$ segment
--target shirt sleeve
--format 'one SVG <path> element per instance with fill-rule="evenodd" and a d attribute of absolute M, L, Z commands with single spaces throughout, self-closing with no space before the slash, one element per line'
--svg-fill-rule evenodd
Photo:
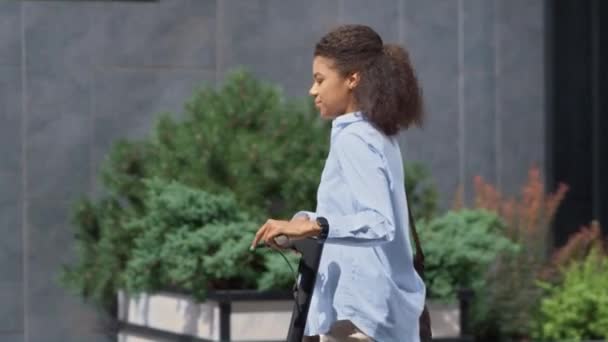
<path fill-rule="evenodd" d="M 353 132 L 344 132 L 338 138 L 334 147 L 341 171 L 341 175 L 351 193 L 355 213 L 346 215 L 328 213 L 323 215 L 328 220 L 329 226 L 329 233 L 325 242 L 339 244 L 363 246 L 371 246 L 378 245 L 392 241 L 395 233 L 394 216 L 391 198 L 391 191 L 393 184 L 386 160 L 378 149 Z M 305 215 L 312 220 L 316 219 L 317 213 L 305 211 L 299 211 L 294 217 Z"/>
<path fill-rule="evenodd" d="M 300 217 L 305 217 L 309 219 L 310 220 L 316 220 L 317 216 L 317 214 L 313 212 L 307 211 L 300 211 L 293 215 L 292 219 L 294 219 Z"/>

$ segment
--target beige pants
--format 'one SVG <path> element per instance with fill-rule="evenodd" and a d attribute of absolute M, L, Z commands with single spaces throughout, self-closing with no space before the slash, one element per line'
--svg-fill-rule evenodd
<path fill-rule="evenodd" d="M 304 337 L 303 342 L 373 342 L 373 340 L 356 327 L 350 320 L 341 320 L 335 322 L 330 329 L 327 335 L 314 336 Z"/>

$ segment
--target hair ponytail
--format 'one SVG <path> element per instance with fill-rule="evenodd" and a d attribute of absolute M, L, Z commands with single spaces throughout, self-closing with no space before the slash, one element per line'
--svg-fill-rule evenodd
<path fill-rule="evenodd" d="M 403 47 L 395 44 L 384 44 L 383 49 L 383 66 L 386 70 L 387 78 L 384 83 L 384 88 L 388 92 L 387 97 L 392 99 L 390 102 L 394 101 L 393 106 L 384 108 L 378 107 L 380 113 L 394 110 L 398 113 L 402 113 L 399 117 L 399 126 L 406 129 L 412 125 L 421 125 L 423 122 L 423 106 L 422 91 L 411 63 L 409 55 Z"/>

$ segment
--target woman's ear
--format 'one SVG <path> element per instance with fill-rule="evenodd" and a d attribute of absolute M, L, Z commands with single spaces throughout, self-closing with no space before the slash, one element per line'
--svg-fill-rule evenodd
<path fill-rule="evenodd" d="M 349 75 L 346 80 L 346 84 L 349 90 L 351 90 L 351 91 L 355 88 L 356 88 L 360 81 L 360 73 L 358 72 L 354 72 Z"/>

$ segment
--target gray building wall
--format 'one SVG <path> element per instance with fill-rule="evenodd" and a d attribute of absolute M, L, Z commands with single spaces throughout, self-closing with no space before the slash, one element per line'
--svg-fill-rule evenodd
<path fill-rule="evenodd" d="M 307 1 L 265 0 L 163 0 L 146 2 L 96 1 L 0 1 L 0 216 L 0 340 L 6 342 L 105 341 L 99 317 L 93 309 L 58 286 L 55 279 L 60 265 L 73 259 L 73 240 L 68 221 L 68 208 L 79 195 L 97 193 L 96 182 L 99 166 L 112 141 L 120 137 L 140 137 L 148 131 L 156 113 L 163 111 L 177 112 L 200 83 L 217 84 L 232 67 L 245 64 L 263 79 L 279 83 L 289 96 L 306 96 L 311 80 L 311 55 L 314 42 L 331 27 L 339 23 L 366 23 L 377 29 L 387 42 L 402 43 L 409 49 L 424 90 L 429 116 L 425 129 L 405 133 L 401 139 L 405 159 L 422 161 L 430 168 L 441 193 L 443 208 L 449 207 L 458 185 L 464 183 L 466 196 L 471 196 L 471 177 L 480 174 L 509 193 L 517 192 L 531 164 L 544 165 L 544 120 L 544 0 L 313 0 Z"/>

